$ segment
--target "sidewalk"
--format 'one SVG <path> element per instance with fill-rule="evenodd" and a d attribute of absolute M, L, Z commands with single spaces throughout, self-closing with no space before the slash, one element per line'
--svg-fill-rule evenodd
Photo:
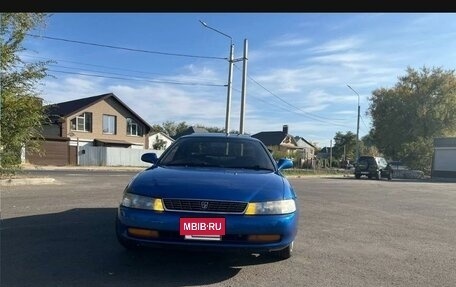
<path fill-rule="evenodd" d="M 8 178 L 0 178 L 0 186 L 11 186 L 26 185 L 49 184 L 54 184 L 59 183 L 53 178 L 40 176 L 27 174 L 27 171 L 54 171 L 58 170 L 67 171 L 100 171 L 123 172 L 127 171 L 134 172 L 139 172 L 145 169 L 147 167 L 143 167 L 105 166 L 46 166 L 27 164 L 21 165 L 22 169 L 16 174 Z"/>
<path fill-rule="evenodd" d="M 28 185 L 49 184 L 54 184 L 58 182 L 53 178 L 45 177 L 15 177 L 17 178 L 1 179 L 0 182 L 0 186 L 9 186 Z"/>
<path fill-rule="evenodd" d="M 141 171 L 147 168 L 148 167 L 138 167 L 116 166 L 54 166 L 48 165 L 44 166 L 40 165 L 22 164 L 22 171 L 39 170 L 44 170 L 42 171 L 48 170 L 52 171 L 53 170 L 77 170 L 94 171 L 98 170 L 103 171 Z"/>

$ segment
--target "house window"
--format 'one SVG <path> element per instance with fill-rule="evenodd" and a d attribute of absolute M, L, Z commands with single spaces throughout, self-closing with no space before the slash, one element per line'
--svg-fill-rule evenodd
<path fill-rule="evenodd" d="M 85 112 L 75 117 L 70 120 L 71 130 L 76 131 L 92 132 L 92 113 L 88 112 Z"/>
<path fill-rule="evenodd" d="M 142 129 L 140 125 L 131 118 L 127 118 L 127 135 L 134 136 L 142 136 Z"/>
<path fill-rule="evenodd" d="M 103 133 L 106 134 L 116 134 L 116 116 L 108 115 L 103 115 Z"/>

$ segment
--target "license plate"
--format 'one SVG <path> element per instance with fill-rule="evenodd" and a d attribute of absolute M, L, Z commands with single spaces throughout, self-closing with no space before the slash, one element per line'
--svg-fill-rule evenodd
<path fill-rule="evenodd" d="M 361 174 L 366 175 L 370 174 L 368 173 L 370 172 L 361 172 Z"/>
<path fill-rule="evenodd" d="M 180 236 L 184 235 L 186 239 L 207 240 L 220 240 L 220 236 L 225 235 L 225 218 L 180 218 Z"/>

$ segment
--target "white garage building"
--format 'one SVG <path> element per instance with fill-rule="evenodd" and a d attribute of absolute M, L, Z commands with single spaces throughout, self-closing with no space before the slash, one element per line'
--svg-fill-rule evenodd
<path fill-rule="evenodd" d="M 456 137 L 451 138 L 434 138 L 434 153 L 432 165 L 431 178 L 456 178 Z"/>

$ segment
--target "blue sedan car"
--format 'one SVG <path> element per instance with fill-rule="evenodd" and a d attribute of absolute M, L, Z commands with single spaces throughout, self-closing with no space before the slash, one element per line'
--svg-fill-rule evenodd
<path fill-rule="evenodd" d="M 260 141 L 249 136 L 241 135 L 212 134 L 208 133 L 184 136 L 175 141 L 158 159 L 154 152 L 142 155 L 142 161 L 152 163 L 151 167 L 135 175 L 126 187 L 117 213 L 116 230 L 118 240 L 126 249 L 135 249 L 142 246 L 200 248 L 207 250 L 240 250 L 252 253 L 271 253 L 282 259 L 291 257 L 298 224 L 298 207 L 296 195 L 288 180 L 281 174 L 280 170 L 292 167 L 292 162 L 287 159 L 281 159 L 276 163 L 266 146 Z"/>

